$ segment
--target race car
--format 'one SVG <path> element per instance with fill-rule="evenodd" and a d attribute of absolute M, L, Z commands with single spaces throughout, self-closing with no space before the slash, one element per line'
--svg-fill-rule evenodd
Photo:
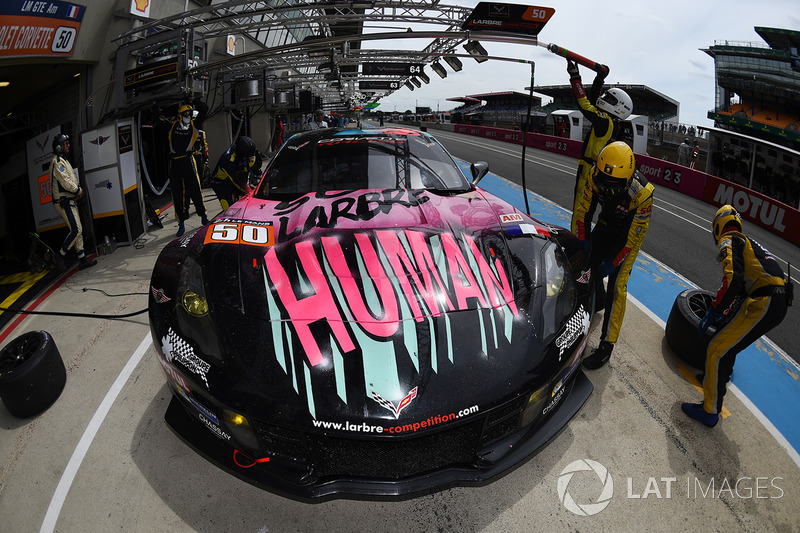
<path fill-rule="evenodd" d="M 554 437 L 581 408 L 593 389 L 580 367 L 591 325 L 594 291 L 585 248 L 568 230 L 538 221 L 476 186 L 489 170 L 483 161 L 462 168 L 431 134 L 411 129 L 387 128 L 364 130 L 327 128 L 293 135 L 269 163 L 257 188 L 206 225 L 169 243 L 159 255 L 152 274 L 148 313 L 154 344 L 172 394 L 165 421 L 183 441 L 220 468 L 269 491 L 308 502 L 340 497 L 405 498 L 455 485 L 485 484 L 514 468 Z"/>

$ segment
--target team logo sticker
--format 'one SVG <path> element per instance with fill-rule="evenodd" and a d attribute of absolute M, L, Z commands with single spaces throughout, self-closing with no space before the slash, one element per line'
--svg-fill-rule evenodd
<path fill-rule="evenodd" d="M 501 214 L 500 217 L 501 223 L 523 223 L 523 217 L 517 213 L 511 214 Z"/>
<path fill-rule="evenodd" d="M 382 407 L 392 412 L 396 419 L 399 419 L 400 412 L 411 403 L 412 400 L 416 397 L 417 393 L 418 387 L 415 387 L 402 399 L 396 407 L 392 402 L 384 398 L 378 393 L 375 391 L 371 391 L 372 398 Z"/>

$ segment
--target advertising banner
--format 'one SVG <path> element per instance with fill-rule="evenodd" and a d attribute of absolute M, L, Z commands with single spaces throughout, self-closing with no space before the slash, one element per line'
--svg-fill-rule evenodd
<path fill-rule="evenodd" d="M 27 0 L 3 0 L 0 4 L 0 58 L 40 56 L 72 56 L 86 7 L 78 4 L 56 0 L 41 1 Z"/>
<path fill-rule="evenodd" d="M 29 140 L 26 145 L 27 165 L 29 179 L 33 213 L 37 231 L 52 229 L 64 224 L 63 220 L 56 212 L 52 204 L 52 195 L 49 174 L 49 167 L 53 156 L 52 147 L 52 141 L 60 132 L 60 127 L 55 127 Z"/>

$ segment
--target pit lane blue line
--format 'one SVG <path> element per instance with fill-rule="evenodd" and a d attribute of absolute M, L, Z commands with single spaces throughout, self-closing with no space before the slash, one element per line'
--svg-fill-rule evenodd
<path fill-rule="evenodd" d="M 800 467 L 800 424 L 796 424 L 800 417 L 800 371 L 780 349 L 762 337 L 759 341 L 742 351 L 737 357 L 731 388 L 732 392 L 740 391 L 744 402 L 755 409 L 754 413 L 767 427 L 774 426 L 772 433 Z M 646 254 L 640 253 L 634 267 L 638 274 L 632 275 L 628 283 L 628 293 L 665 325 L 676 296 L 685 289 L 698 287 Z M 528 190 L 528 199 L 532 216 L 550 224 L 569 227 L 572 212 Z M 510 203 L 521 211 L 525 210 L 521 187 L 490 172 L 480 183 L 480 187 Z M 459 160 L 462 171 L 470 179 L 469 164 Z M 686 401 L 699 400 L 688 393 Z"/>

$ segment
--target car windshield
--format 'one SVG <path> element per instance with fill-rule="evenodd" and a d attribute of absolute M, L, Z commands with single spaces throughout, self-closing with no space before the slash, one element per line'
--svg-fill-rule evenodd
<path fill-rule="evenodd" d="M 369 189 L 427 189 L 441 191 L 463 191 L 470 188 L 469 183 L 447 152 L 433 137 L 415 132 L 396 134 L 386 132 L 368 133 L 342 131 L 334 133 L 297 135 L 289 140 L 270 165 L 256 195 L 261 198 L 340 190 Z"/>

